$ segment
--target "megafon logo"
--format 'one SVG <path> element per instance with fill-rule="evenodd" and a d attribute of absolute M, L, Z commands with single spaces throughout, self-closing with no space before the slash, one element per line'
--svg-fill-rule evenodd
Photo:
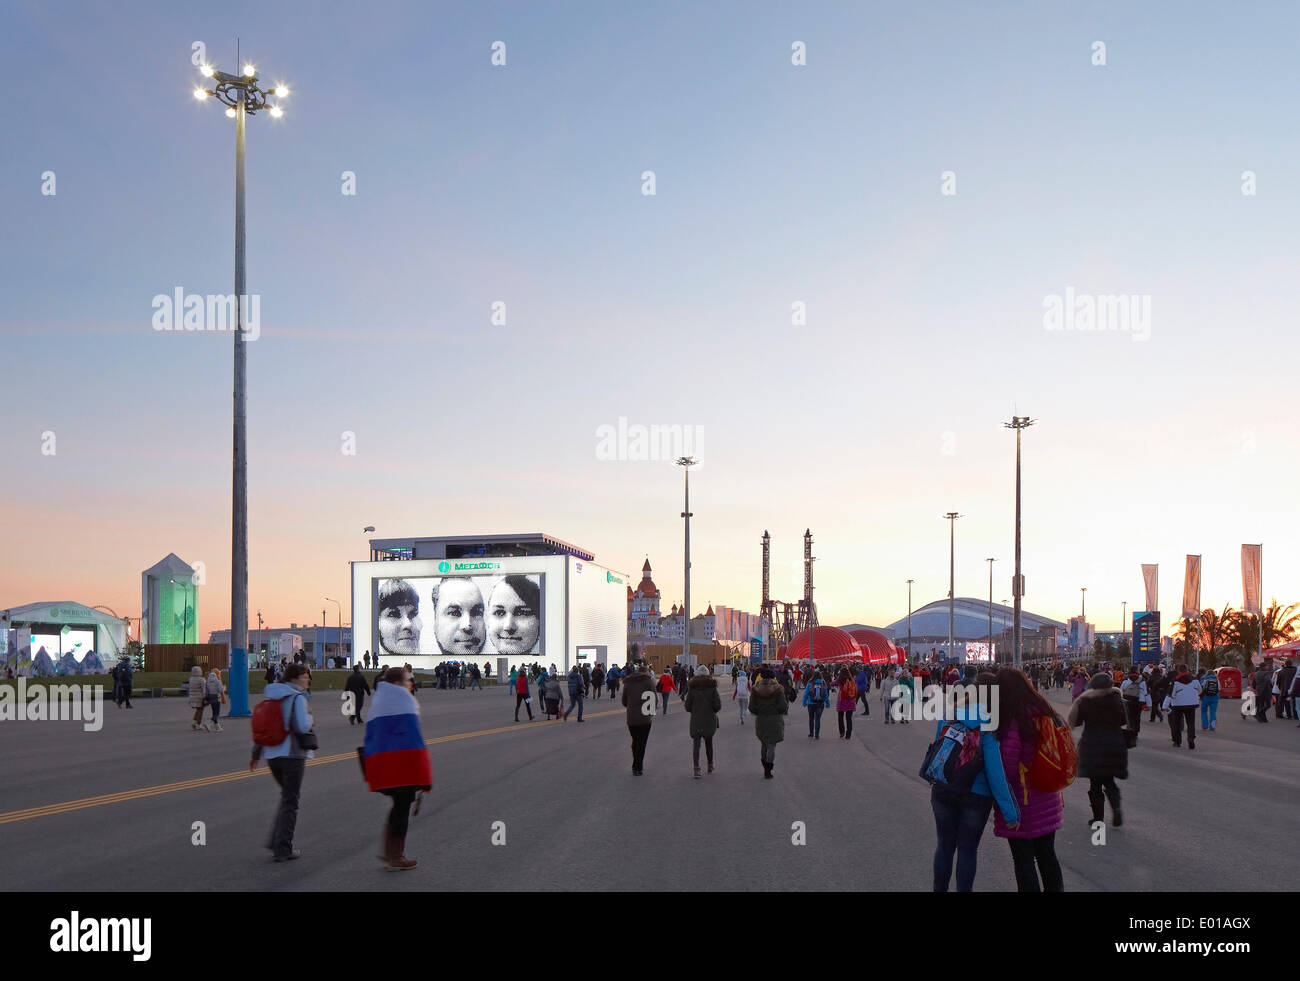
<path fill-rule="evenodd" d="M 625 584 L 625 581 L 623 578 L 616 576 L 611 572 L 607 571 L 607 583 Z"/>
<path fill-rule="evenodd" d="M 476 571 L 497 569 L 501 568 L 500 563 L 492 562 L 461 562 L 449 563 L 444 561 L 439 564 L 439 571 L 445 573 L 449 571 L 463 572 L 464 571 Z"/>
<path fill-rule="evenodd" d="M 451 566 L 449 562 L 445 561 L 441 561 L 438 566 L 439 572 L 444 574 L 450 571 Z"/>

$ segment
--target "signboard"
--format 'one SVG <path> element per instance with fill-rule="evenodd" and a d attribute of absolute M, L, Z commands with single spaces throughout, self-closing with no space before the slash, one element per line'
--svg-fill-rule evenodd
<path fill-rule="evenodd" d="M 750 658 L 750 663 L 756 666 L 761 665 L 763 658 L 762 653 L 757 651 L 751 651 Z"/>
<path fill-rule="evenodd" d="M 761 663 L 763 656 L 763 643 L 762 638 L 755 636 L 750 638 L 750 642 L 751 660 L 757 658 L 756 663 Z"/>
<path fill-rule="evenodd" d="M 1161 656 L 1160 611 L 1145 611 L 1133 613 L 1132 646 L 1132 659 L 1134 664 L 1159 662 Z"/>

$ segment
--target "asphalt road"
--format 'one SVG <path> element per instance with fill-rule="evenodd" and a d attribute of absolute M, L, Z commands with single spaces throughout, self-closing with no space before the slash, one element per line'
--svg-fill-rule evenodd
<path fill-rule="evenodd" d="M 824 715 L 821 741 L 808 740 L 804 709 L 793 707 L 772 780 L 763 780 L 753 728 L 740 726 L 726 681 L 715 773 L 693 780 L 686 715 L 675 696 L 667 714 L 654 722 L 643 778 L 632 777 L 624 715 L 605 699 L 587 701 L 587 722 L 512 723 L 513 699 L 503 691 L 420 692 L 423 730 L 432 747 L 435 787 L 412 822 L 406 850 L 421 866 L 405 873 L 385 871 L 375 857 L 388 800 L 365 790 L 353 753 L 362 736 L 339 711 L 339 693 L 321 693 L 313 703 L 322 756 L 307 769 L 296 841 L 305 857 L 293 863 L 274 864 L 263 846 L 278 792 L 265 766 L 248 774 L 249 720 L 228 720 L 222 733 L 193 732 L 183 700 L 137 701 L 133 711 L 107 706 L 104 728 L 90 733 L 74 722 L 0 722 L 4 779 L 0 794 L 0 888 L 7 891 L 158 890 L 825 890 L 928 891 L 934 836 L 927 786 L 915 775 L 933 724 L 884 725 L 878 699 L 869 718 L 857 717 L 852 741 L 837 740 L 834 713 Z M 1067 890 L 1283 891 L 1294 887 L 1278 878 L 1277 851 L 1260 843 L 1291 841 L 1300 788 L 1295 774 L 1300 732 L 1295 723 L 1242 721 L 1235 701 L 1224 701 L 1217 732 L 1201 734 L 1195 751 L 1173 749 L 1165 727 L 1146 723 L 1123 790 L 1127 821 L 1100 846 L 1091 844 L 1085 780 L 1066 790 L 1066 822 L 1056 838 Z M 993 837 L 991 820 L 981 847 L 977 891 L 1015 889 L 1007 843 Z M 192 844 L 193 822 L 204 822 L 206 845 Z M 807 845 L 792 844 L 794 822 L 803 822 Z M 504 822 L 505 845 L 491 844 L 495 822 Z"/>

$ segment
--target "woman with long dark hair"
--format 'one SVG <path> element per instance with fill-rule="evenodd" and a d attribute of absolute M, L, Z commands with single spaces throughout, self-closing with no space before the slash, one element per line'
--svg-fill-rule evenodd
<path fill-rule="evenodd" d="M 1090 779 L 1088 794 L 1092 810 L 1092 822 L 1103 821 L 1105 801 L 1109 800 L 1112 806 L 1113 826 L 1119 827 L 1123 822 L 1119 787 L 1114 780 L 1127 778 L 1127 741 L 1123 729 L 1127 718 L 1121 695 L 1114 687 L 1112 677 L 1100 673 L 1093 677 L 1086 692 L 1073 702 L 1067 718 L 1071 727 L 1083 726 L 1083 733 L 1078 744 L 1078 775 Z"/>
<path fill-rule="evenodd" d="M 1006 780 L 1019 808 L 1020 825 L 1013 829 L 999 812 L 995 814 L 995 836 L 1008 839 L 1019 892 L 1064 892 L 1062 871 L 1054 849 L 1055 832 L 1063 825 L 1064 796 L 1059 792 L 1044 792 L 1030 786 L 1026 777 L 1039 749 L 1038 722 L 1043 716 L 1059 723 L 1059 717 L 1046 699 L 1018 669 L 1003 666 L 997 673 L 999 720 L 997 735 Z"/>

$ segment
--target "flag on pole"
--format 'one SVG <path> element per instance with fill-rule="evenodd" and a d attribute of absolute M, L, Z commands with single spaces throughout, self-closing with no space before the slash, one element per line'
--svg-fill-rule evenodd
<path fill-rule="evenodd" d="M 1158 588 L 1158 564 L 1143 564 L 1141 568 L 1145 587 L 1145 602 L 1144 611 L 1159 611 Z"/>
<path fill-rule="evenodd" d="M 1200 588 L 1201 556 L 1188 554 L 1186 558 L 1186 566 L 1183 601 L 1182 618 L 1198 618 L 1201 612 L 1200 603 Z"/>
<path fill-rule="evenodd" d="M 1262 614 L 1261 605 L 1262 545 L 1254 545 L 1242 544 L 1241 549 L 1241 559 L 1243 590 L 1243 609 L 1246 614 L 1258 616 Z"/>

